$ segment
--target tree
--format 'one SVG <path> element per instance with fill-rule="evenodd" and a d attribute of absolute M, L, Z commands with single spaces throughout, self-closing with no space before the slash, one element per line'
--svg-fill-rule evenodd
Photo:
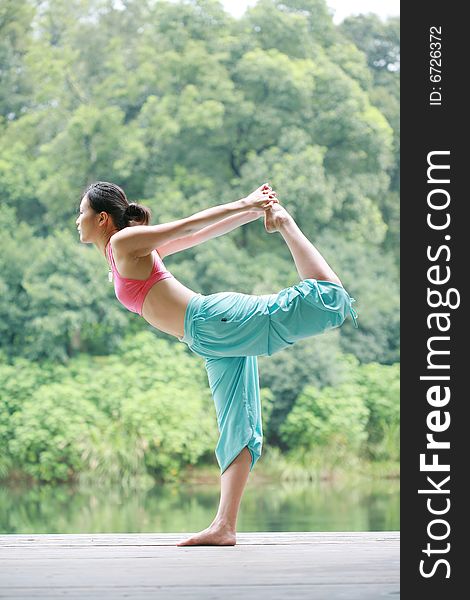
<path fill-rule="evenodd" d="M 89 249 L 78 247 L 74 224 L 81 190 L 93 179 L 112 180 L 124 187 L 130 200 L 150 205 L 156 223 L 180 218 L 207 207 L 239 198 L 264 181 L 272 183 L 301 228 L 327 258 L 357 301 L 360 328 L 356 330 L 346 323 L 338 333 L 340 350 L 353 353 L 363 362 L 376 361 L 392 363 L 398 360 L 398 138 L 398 22 L 361 17 L 335 27 L 324 0 L 262 0 L 239 20 L 231 18 L 215 0 L 194 0 L 177 3 L 128 0 L 120 5 L 110 0 L 50 0 L 42 2 L 5 2 L 4 37 L 0 45 L 7 68 L 2 72 L 15 117 L 1 119 L 0 197 L 5 248 L 0 285 L 3 295 L 0 349 L 11 359 L 17 356 L 66 362 L 78 352 L 113 353 L 127 330 L 137 333 L 148 325 L 121 308 L 107 282 L 104 261 Z M 204 294 L 232 288 L 247 293 L 273 293 L 299 280 L 290 252 L 278 235 L 267 236 L 260 220 L 206 244 L 167 258 L 170 270 L 188 286 Z M 295 398 L 290 392 L 284 401 L 278 392 L 274 406 L 289 407 Z M 274 407 L 273 424 L 284 412 Z"/>
<path fill-rule="evenodd" d="M 31 89 L 25 71 L 24 58 L 30 43 L 31 22 L 34 15 L 34 9 L 28 0 L 3 0 L 0 6 L 0 121 L 2 116 L 10 121 L 19 117 L 28 104 Z"/>

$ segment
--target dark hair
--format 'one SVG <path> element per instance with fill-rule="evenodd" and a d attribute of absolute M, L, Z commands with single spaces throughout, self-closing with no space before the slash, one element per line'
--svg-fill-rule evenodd
<path fill-rule="evenodd" d="M 148 225 L 151 219 L 152 214 L 150 209 L 136 203 L 129 203 L 124 191 L 117 185 L 112 183 L 101 181 L 90 184 L 87 189 L 82 193 L 81 199 L 87 195 L 90 206 L 97 213 L 103 211 L 109 214 L 118 230 L 134 225 Z"/>

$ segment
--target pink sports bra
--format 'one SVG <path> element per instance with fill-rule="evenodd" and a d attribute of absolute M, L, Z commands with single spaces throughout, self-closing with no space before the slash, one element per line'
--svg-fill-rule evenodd
<path fill-rule="evenodd" d="M 113 274 L 115 294 L 118 300 L 129 310 L 142 316 L 142 309 L 145 298 L 147 294 L 155 283 L 159 281 L 173 276 L 165 267 L 161 258 L 156 250 L 151 251 L 154 256 L 154 262 L 151 274 L 146 280 L 139 280 L 121 277 L 117 270 L 112 252 L 111 243 L 108 243 L 109 250 L 108 254 Z"/>

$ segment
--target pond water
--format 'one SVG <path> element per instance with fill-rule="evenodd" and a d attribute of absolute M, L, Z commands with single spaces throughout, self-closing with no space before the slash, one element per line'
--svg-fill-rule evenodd
<path fill-rule="evenodd" d="M 0 487 L 0 533 L 71 533 L 196 532 L 208 526 L 216 514 L 219 497 L 219 486 L 203 484 L 187 485 L 159 485 L 147 491 L 129 490 L 118 488 L 79 488 L 67 486 L 42 486 L 26 489 Z M 399 480 L 373 480 L 364 482 L 334 484 L 330 483 L 308 484 L 248 482 L 242 502 L 237 525 L 238 531 L 391 531 L 400 529 L 399 500 Z"/>

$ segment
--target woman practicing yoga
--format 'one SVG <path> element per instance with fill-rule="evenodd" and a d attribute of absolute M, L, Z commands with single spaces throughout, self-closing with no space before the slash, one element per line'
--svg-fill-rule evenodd
<path fill-rule="evenodd" d="M 279 202 L 270 185 L 264 184 L 245 198 L 201 211 L 186 218 L 158 225 L 148 225 L 151 215 L 149 209 L 128 201 L 120 186 L 106 182 L 96 182 L 88 187 L 82 196 L 77 224 L 81 242 L 94 244 L 108 261 L 110 281 L 114 281 L 115 293 L 119 301 L 132 312 L 136 312 L 155 328 L 172 335 L 188 345 L 191 351 L 204 358 L 210 386 L 216 409 L 219 437 L 215 452 L 221 472 L 221 495 L 217 514 L 209 527 L 176 545 L 235 545 L 237 517 L 241 499 L 249 474 L 261 454 L 263 438 L 257 356 L 274 354 L 299 340 L 342 325 L 349 311 L 357 328 L 356 313 L 352 306 L 354 301 L 343 287 L 338 277 Z M 234 292 L 223 292 L 207 295 L 196 293 L 179 282 L 165 267 L 162 261 L 164 257 L 226 233 L 263 215 L 266 231 L 280 233 L 290 248 L 301 282 L 276 293 L 258 296 Z"/>

